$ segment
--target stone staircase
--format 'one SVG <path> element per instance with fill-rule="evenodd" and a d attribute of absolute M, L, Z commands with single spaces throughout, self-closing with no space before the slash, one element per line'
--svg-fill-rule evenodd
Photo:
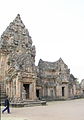
<path fill-rule="evenodd" d="M 4 85 L 3 82 L 0 81 L 0 105 L 4 103 L 4 101 L 6 98 L 6 93 L 4 89 Z"/>

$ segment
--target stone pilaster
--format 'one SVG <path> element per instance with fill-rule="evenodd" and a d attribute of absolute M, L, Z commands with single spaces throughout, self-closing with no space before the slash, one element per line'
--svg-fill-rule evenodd
<path fill-rule="evenodd" d="M 30 93 L 29 96 L 30 99 L 35 100 L 36 98 L 36 85 L 37 84 L 34 83 L 30 84 L 29 93 Z"/>
<path fill-rule="evenodd" d="M 19 98 L 21 95 L 20 90 L 21 92 L 21 83 L 18 79 L 18 76 L 16 79 L 16 98 Z"/>
<path fill-rule="evenodd" d="M 65 98 L 68 98 L 69 96 L 68 89 L 68 85 L 65 85 L 65 91 L 64 89 L 65 93 Z"/>

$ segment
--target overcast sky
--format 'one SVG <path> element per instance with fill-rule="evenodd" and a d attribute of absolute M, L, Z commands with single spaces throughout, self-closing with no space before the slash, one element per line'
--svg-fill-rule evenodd
<path fill-rule="evenodd" d="M 36 47 L 36 65 L 37 65 L 40 58 L 45 61 L 49 61 L 53 62 L 58 60 L 61 57 L 63 60 L 68 66 L 69 67 L 72 74 L 79 79 L 79 81 L 84 78 L 84 0 L 1 0 L 0 3 L 0 36 L 9 24 L 16 17 L 18 13 L 20 14 L 23 22 L 28 29 L 31 37 L 32 37 L 33 43 Z"/>

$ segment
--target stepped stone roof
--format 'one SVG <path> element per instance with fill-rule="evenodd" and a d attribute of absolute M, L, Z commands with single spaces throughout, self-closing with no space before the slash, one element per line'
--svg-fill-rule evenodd
<path fill-rule="evenodd" d="M 64 65 L 65 68 L 69 68 L 68 67 L 61 58 L 57 61 L 55 62 L 42 61 L 44 60 L 40 59 L 39 61 L 39 64 L 38 65 L 40 69 L 49 70 L 49 69 L 53 70 L 57 70 L 59 66 L 60 69 L 61 65 Z"/>

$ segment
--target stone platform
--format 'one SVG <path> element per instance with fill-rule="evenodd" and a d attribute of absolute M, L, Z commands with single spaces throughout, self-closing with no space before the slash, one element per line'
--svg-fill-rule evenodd
<path fill-rule="evenodd" d="M 46 105 L 46 101 L 39 101 L 41 100 L 34 101 L 30 100 L 26 100 L 22 102 L 12 102 L 11 101 L 10 106 L 15 107 L 26 107 L 37 106 Z"/>

